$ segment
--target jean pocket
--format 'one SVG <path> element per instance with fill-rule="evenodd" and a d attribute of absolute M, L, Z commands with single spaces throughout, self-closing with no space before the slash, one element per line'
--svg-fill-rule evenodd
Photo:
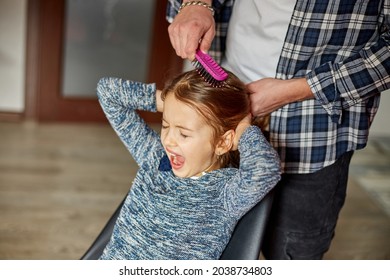
<path fill-rule="evenodd" d="M 291 232 L 287 235 L 286 253 L 291 259 L 304 260 L 311 260 L 322 259 L 324 254 L 328 251 L 332 239 L 334 235 L 334 230 L 333 229 L 325 231 L 305 233 Z"/>

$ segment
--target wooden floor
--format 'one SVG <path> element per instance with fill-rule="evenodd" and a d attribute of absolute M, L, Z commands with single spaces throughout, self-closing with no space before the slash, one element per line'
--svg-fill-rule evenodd
<path fill-rule="evenodd" d="M 127 191 L 136 171 L 133 161 L 109 126 L 101 124 L 84 125 L 64 124 L 39 124 L 29 122 L 25 123 L 0 123 L 0 259 L 29 260 L 35 259 L 46 260 L 79 259 L 95 238 Z M 383 206 L 362 184 L 366 178 L 351 175 L 347 201 L 340 218 L 335 238 L 325 259 L 390 259 L 390 215 Z M 386 167 L 383 172 L 389 174 L 390 166 L 384 161 Z M 365 161 L 360 158 L 360 164 Z"/>

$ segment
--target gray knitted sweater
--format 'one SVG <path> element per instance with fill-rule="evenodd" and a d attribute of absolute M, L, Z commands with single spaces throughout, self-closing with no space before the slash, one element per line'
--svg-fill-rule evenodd
<path fill-rule="evenodd" d="M 243 134 L 239 142 L 240 168 L 224 168 L 207 173 L 197 179 L 176 177 L 171 169 L 158 134 L 141 119 L 135 110 L 156 111 L 155 85 L 129 81 L 115 78 L 104 78 L 99 81 L 97 90 L 100 103 L 110 123 L 139 166 L 139 170 L 133 182 L 128 195 L 115 226 L 111 239 L 104 251 L 100 259 L 218 259 L 222 253 L 238 220 L 270 191 L 280 179 L 280 164 L 278 156 L 263 136 L 259 128 L 251 125 Z"/>

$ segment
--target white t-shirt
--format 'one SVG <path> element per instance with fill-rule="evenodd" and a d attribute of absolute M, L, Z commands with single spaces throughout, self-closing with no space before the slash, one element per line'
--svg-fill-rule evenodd
<path fill-rule="evenodd" d="M 225 57 L 222 62 L 222 66 L 236 74 L 241 79 L 246 83 L 267 77 L 275 77 L 276 69 L 291 17 L 296 1 L 292 0 L 237 0 L 234 5 L 232 15 L 230 20 L 226 44 L 226 50 Z"/>

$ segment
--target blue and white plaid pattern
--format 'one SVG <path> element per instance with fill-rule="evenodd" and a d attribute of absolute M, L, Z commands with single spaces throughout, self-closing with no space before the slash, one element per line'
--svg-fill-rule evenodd
<path fill-rule="evenodd" d="M 281 79 L 306 77 L 316 99 L 292 103 L 272 113 L 270 125 L 270 136 L 272 144 L 278 151 L 282 161 L 284 173 L 311 173 L 331 164 L 346 151 L 361 149 L 366 145 L 370 126 L 379 107 L 380 93 L 390 87 L 390 11 L 390 0 L 326 0 L 310 1 L 298 0 L 294 9 L 275 77 Z M 228 23 L 233 1 L 214 1 L 213 4 L 216 8 L 217 38 L 212 46 L 213 51 L 209 53 L 219 59 L 223 54 Z M 169 0 L 167 15 L 169 22 L 173 19 L 180 1 Z"/>

